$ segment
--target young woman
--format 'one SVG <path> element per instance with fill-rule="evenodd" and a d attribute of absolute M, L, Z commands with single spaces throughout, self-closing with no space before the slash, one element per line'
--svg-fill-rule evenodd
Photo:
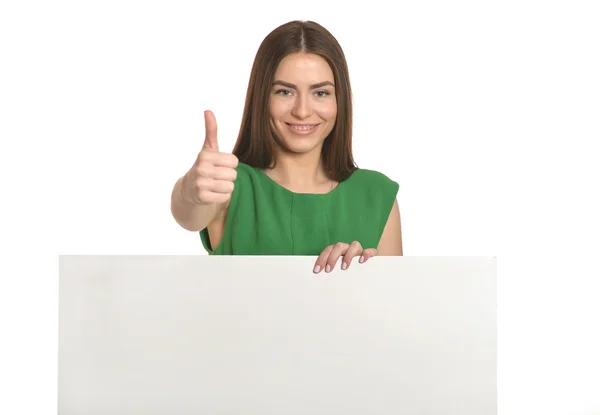
<path fill-rule="evenodd" d="M 398 184 L 377 171 L 357 168 L 352 155 L 352 111 L 351 88 L 346 60 L 340 45 L 330 32 L 317 23 L 308 21 L 292 21 L 273 30 L 260 45 L 251 72 L 240 131 L 232 153 L 220 152 L 217 140 L 217 122 L 212 112 L 205 111 L 206 135 L 204 145 L 192 167 L 174 186 L 171 204 L 172 214 L 179 225 L 188 230 L 200 233 L 201 242 L 209 254 L 232 255 L 318 255 L 313 272 L 330 272 L 342 257 L 341 268 L 346 270 L 356 256 L 361 264 L 374 255 L 403 255 L 400 215 L 397 199 Z"/>

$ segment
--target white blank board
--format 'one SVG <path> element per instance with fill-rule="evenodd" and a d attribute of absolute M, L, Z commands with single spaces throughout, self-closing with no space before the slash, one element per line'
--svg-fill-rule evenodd
<path fill-rule="evenodd" d="M 337 267 L 332 273 L 312 274 L 314 257 L 232 256 L 60 256 L 59 363 L 59 415 L 151 415 L 270 414 L 451 415 L 496 415 L 496 259 L 491 257 L 374 257 L 363 265 L 355 261 L 346 272 Z"/>

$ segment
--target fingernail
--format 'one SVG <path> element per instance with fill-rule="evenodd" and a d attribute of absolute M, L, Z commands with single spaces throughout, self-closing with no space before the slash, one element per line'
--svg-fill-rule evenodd
<path fill-rule="evenodd" d="M 318 273 L 320 270 L 320 266 L 318 265 L 316 265 L 314 269 L 314 273 Z"/>
<path fill-rule="evenodd" d="M 328 263 L 325 270 L 326 272 L 330 272 L 331 271 L 331 267 Z"/>
<path fill-rule="evenodd" d="M 365 260 L 364 256 L 361 256 L 359 260 L 360 263 L 363 263 Z"/>
<path fill-rule="evenodd" d="M 343 262 L 342 264 L 342 268 L 344 271 L 347 267 L 347 266 L 346 262 Z"/>

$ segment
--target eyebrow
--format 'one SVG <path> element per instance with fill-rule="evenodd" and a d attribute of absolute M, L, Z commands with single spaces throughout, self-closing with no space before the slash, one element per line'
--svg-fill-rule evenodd
<path fill-rule="evenodd" d="M 310 89 L 315 89 L 320 88 L 326 86 L 330 86 L 335 87 L 335 86 L 332 82 L 328 81 L 324 81 L 324 82 L 317 83 L 312 85 L 310 85 Z M 295 85 L 291 83 L 279 80 L 273 81 L 273 85 L 280 85 L 289 88 L 293 89 L 297 89 L 296 85 Z"/>

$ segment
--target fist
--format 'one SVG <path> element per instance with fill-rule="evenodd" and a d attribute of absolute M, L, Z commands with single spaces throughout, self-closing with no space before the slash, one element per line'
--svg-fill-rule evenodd
<path fill-rule="evenodd" d="M 193 166 L 184 176 L 182 180 L 182 195 L 183 199 L 193 204 L 202 205 L 220 204 L 228 201 L 231 197 L 234 187 L 234 182 L 237 176 L 236 168 L 239 162 L 238 158 L 230 153 L 218 152 L 217 125 L 214 114 L 210 111 L 204 111 L 206 133 L 205 140 Z"/>

